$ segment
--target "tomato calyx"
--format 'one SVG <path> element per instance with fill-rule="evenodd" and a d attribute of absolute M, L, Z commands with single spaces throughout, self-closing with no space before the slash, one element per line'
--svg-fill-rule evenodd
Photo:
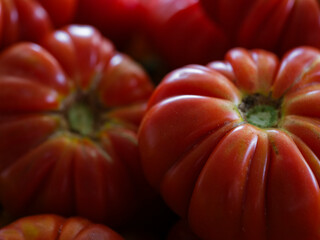
<path fill-rule="evenodd" d="M 245 97 L 239 105 L 238 108 L 243 118 L 249 123 L 260 128 L 266 128 L 277 127 L 280 117 L 280 113 L 279 109 L 281 104 L 281 100 L 272 99 L 271 97 L 260 94 L 256 93 L 258 94 L 249 95 Z"/>
<path fill-rule="evenodd" d="M 103 111 L 100 107 L 95 98 L 94 93 L 90 91 L 86 92 L 77 91 L 75 95 L 73 95 L 66 104 L 63 112 L 63 116 L 67 124 L 67 128 L 69 132 L 80 137 L 88 137 L 92 139 L 96 139 L 96 133 L 100 126 L 100 121 L 101 115 Z"/>
<path fill-rule="evenodd" d="M 68 120 L 70 127 L 71 130 L 77 133 L 80 133 L 81 135 L 88 136 L 92 134 L 94 129 L 94 115 L 90 108 L 85 104 L 81 102 L 75 104 L 73 104 L 68 111 L 67 116 L 68 114 Z"/>
<path fill-rule="evenodd" d="M 276 126 L 278 121 L 278 112 L 274 107 L 267 105 L 259 105 L 252 108 L 247 112 L 246 117 L 247 121 L 251 124 L 262 128 L 267 128 Z"/>

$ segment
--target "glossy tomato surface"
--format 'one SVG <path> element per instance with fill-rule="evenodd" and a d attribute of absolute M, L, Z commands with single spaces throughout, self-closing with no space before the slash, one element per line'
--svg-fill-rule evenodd
<path fill-rule="evenodd" d="M 61 27 L 68 24 L 72 23 L 74 19 L 76 13 L 78 1 L 76 0 L 38 0 L 48 13 L 55 27 Z"/>
<path fill-rule="evenodd" d="M 220 27 L 212 23 L 206 15 L 197 0 L 155 0 L 153 1 L 144 1 L 142 5 L 144 10 L 144 20 L 142 24 L 147 37 L 153 46 L 155 50 L 164 60 L 169 67 L 174 68 L 190 63 L 194 63 L 205 64 L 215 58 L 222 58 L 229 45 L 229 41 Z"/>
<path fill-rule="evenodd" d="M 95 224 L 86 219 L 78 217 L 63 218 L 57 215 L 47 214 L 42 215 L 37 215 L 21 218 L 6 226 L 0 229 L 0 238 L 4 240 L 77 240 L 91 239 L 100 240 L 124 240 L 121 236 L 108 227 L 100 224 Z"/>
<path fill-rule="evenodd" d="M 0 0 L 0 47 L 2 48 L 19 41 L 33 41 L 37 42 L 45 35 L 49 33 L 52 29 L 51 25 L 51 21 L 47 13 L 43 7 L 36 1 L 32 0 L 27 1 L 23 0 Z"/>
<path fill-rule="evenodd" d="M 76 214 L 97 221 L 116 225 L 122 223 L 137 207 L 149 192 L 141 170 L 137 145 L 137 129 L 145 109 L 145 103 L 154 88 L 145 72 L 127 56 L 116 51 L 111 42 L 105 38 L 94 28 L 87 26 L 70 25 L 46 36 L 42 42 L 42 46 L 29 43 L 20 43 L 9 48 L 0 55 L 0 166 L 1 202 L 5 211 L 10 215 L 17 216 L 33 213 L 55 213 L 67 216 Z"/>
<path fill-rule="evenodd" d="M 295 47 L 303 45 L 308 45 L 320 48 L 320 14 L 319 1 L 315 0 L 240 0 L 238 1 L 230 0 L 155 0 L 153 1 L 145 1 L 146 16 L 145 25 L 149 31 L 149 36 L 159 54 L 173 67 L 180 67 L 187 64 L 206 64 L 210 61 L 222 58 L 226 51 L 233 47 L 261 48 L 275 52 L 278 56 L 282 56 L 285 52 Z"/>
<path fill-rule="evenodd" d="M 148 110 L 142 122 L 139 132 L 139 142 L 142 158 L 142 164 L 148 180 L 162 195 L 169 206 L 183 218 L 187 218 L 193 231 L 201 238 L 207 240 L 261 239 L 270 240 L 283 240 L 320 239 L 320 191 L 319 187 L 320 175 L 320 107 L 319 103 L 320 99 L 320 54 L 319 50 L 309 47 L 301 47 L 288 52 L 281 61 L 272 53 L 262 50 L 249 50 L 238 48 L 230 50 L 223 61 L 211 62 L 208 66 L 190 65 L 176 70 L 168 74 L 156 89 L 149 101 Z"/>

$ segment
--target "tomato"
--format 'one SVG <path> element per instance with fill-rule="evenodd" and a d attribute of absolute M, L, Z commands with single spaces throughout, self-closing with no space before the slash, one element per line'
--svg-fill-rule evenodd
<path fill-rule="evenodd" d="M 196 65 L 189 65 L 169 73 L 158 86 L 150 98 L 147 111 L 140 126 L 138 137 L 143 168 L 150 184 L 159 191 L 169 206 L 182 217 L 188 220 L 193 231 L 203 239 L 225 240 L 244 239 L 288 240 L 319 239 L 320 211 L 320 167 L 319 163 L 320 155 L 320 88 L 319 77 L 320 71 L 319 50 L 309 47 L 300 47 L 288 52 L 281 60 L 273 53 L 263 50 L 249 50 L 238 48 L 230 50 L 223 61 L 214 61 L 206 66 Z"/>
<path fill-rule="evenodd" d="M 199 63 L 204 64 L 210 61 L 214 58 L 221 58 L 229 46 L 228 40 L 220 27 L 211 23 L 202 10 L 197 0 L 155 0 L 153 1 L 145 1 L 143 6 L 145 19 L 143 25 L 146 33 L 146 37 L 151 43 L 159 54 L 172 69 L 189 63 Z"/>
<path fill-rule="evenodd" d="M 67 24 L 70 24 L 74 19 L 76 11 L 77 4 L 77 0 L 37 0 L 46 10 L 50 16 L 51 19 L 55 27 L 61 27 Z"/>
<path fill-rule="evenodd" d="M 32 0 L 28 1 L 22 0 L 4 0 L 0 2 L 0 47 L 2 48 L 7 46 L 18 41 L 39 41 L 44 35 L 48 34 L 51 30 L 51 22 L 46 11 L 44 9 L 38 2 Z"/>
<path fill-rule="evenodd" d="M 62 27 L 65 25 L 73 23 L 82 24 L 89 24 L 95 27 L 107 37 L 114 42 L 118 48 L 125 48 L 130 43 L 130 39 L 138 33 L 141 19 L 141 0 L 57 0 L 38 0 L 48 13 L 55 27 Z"/>
<path fill-rule="evenodd" d="M 10 215 L 17 216 L 34 213 L 54 213 L 66 216 L 79 215 L 97 221 L 102 221 L 112 225 L 121 224 L 137 207 L 150 192 L 141 170 L 137 141 L 137 129 L 145 109 L 147 100 L 154 88 L 142 68 L 127 56 L 116 51 L 111 42 L 105 38 L 93 27 L 86 26 L 71 25 L 51 33 L 45 37 L 40 45 L 29 43 L 22 43 L 15 45 L 0 54 L 0 173 L 1 195 L 0 199 L 5 211 Z"/>
<path fill-rule="evenodd" d="M 198 0 L 204 10 L 210 18 L 214 22 L 218 24 L 224 28 L 230 37 L 236 35 L 236 30 L 237 32 L 238 25 L 242 23 L 249 13 L 249 10 L 253 9 L 253 5 L 263 2 L 259 0 L 241 0 L 237 1 L 227 0 L 214 0 L 210 1 L 204 0 Z M 267 9 L 259 9 L 261 15 L 264 15 Z M 266 0 L 265 4 L 275 3 L 275 1 L 271 0 Z M 281 0 L 277 2 L 281 2 Z"/>
<path fill-rule="evenodd" d="M 261 48 L 275 52 L 280 57 L 287 51 L 295 47 L 303 45 L 308 45 L 319 48 L 320 46 L 320 10 L 318 0 L 241 0 L 237 1 L 229 0 L 156 0 L 154 1 L 147 1 L 145 26 L 149 31 L 149 37 L 160 55 L 174 68 L 189 64 L 206 64 L 210 61 L 217 59 L 221 59 L 228 49 L 234 47 L 257 48 Z"/>
<path fill-rule="evenodd" d="M 113 240 L 124 240 L 121 236 L 108 227 L 100 224 L 95 224 L 86 219 L 78 217 L 64 218 L 57 215 L 48 214 L 38 215 L 30 216 L 19 219 L 8 225 L 0 229 L 0 239 L 31 240 L 61 240 L 65 239 L 72 240 L 90 239 Z"/>
<path fill-rule="evenodd" d="M 307 0 L 303 1 L 293 0 L 286 0 L 276 1 L 272 0 L 266 1 L 260 0 L 256 1 L 250 0 L 237 1 L 236 5 L 233 1 L 227 0 L 200 0 L 208 14 L 214 21 L 224 26 L 227 31 L 229 36 L 236 39 L 236 44 L 247 47 L 258 47 L 275 51 L 282 53 L 296 46 L 303 45 L 311 45 L 316 47 L 320 47 L 319 41 L 320 37 L 319 28 L 320 30 L 320 10 L 317 0 Z"/>
<path fill-rule="evenodd" d="M 137 32 L 139 32 L 139 27 L 141 14 L 140 9 L 140 0 L 78 0 L 78 5 L 76 13 L 76 17 L 75 21 L 80 23 L 91 24 L 98 28 L 102 33 L 113 41 L 114 41 L 117 47 L 122 47 L 128 44 L 130 38 Z"/>

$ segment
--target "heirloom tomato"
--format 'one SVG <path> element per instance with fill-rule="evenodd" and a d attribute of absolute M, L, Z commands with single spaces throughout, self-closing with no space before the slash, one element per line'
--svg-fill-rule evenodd
<path fill-rule="evenodd" d="M 148 31 L 149 38 L 160 55 L 173 67 L 182 66 L 188 64 L 205 64 L 210 61 L 222 58 L 226 51 L 233 47 L 260 48 L 272 51 L 281 56 L 287 51 L 297 46 L 308 45 L 320 48 L 320 12 L 318 0 L 155 0 L 145 2 L 146 17 L 144 22 Z"/>
<path fill-rule="evenodd" d="M 75 21 L 80 23 L 91 24 L 96 27 L 106 36 L 111 39 L 115 43 L 117 47 L 123 47 L 125 45 L 129 44 L 131 38 L 135 33 L 139 32 L 139 27 L 141 14 L 140 9 L 140 0 L 78 0 L 77 6 L 76 17 Z"/>
<path fill-rule="evenodd" d="M 31 0 L 0 0 L 0 46 L 2 48 L 18 41 L 39 41 L 44 35 L 48 34 L 51 30 L 51 21 L 47 13 L 41 5 L 37 1 Z"/>
<path fill-rule="evenodd" d="M 46 10 L 50 16 L 52 21 L 56 28 L 57 27 L 62 27 L 63 25 L 70 24 L 74 19 L 76 11 L 77 4 L 78 0 L 37 0 Z"/>
<path fill-rule="evenodd" d="M 199 0 L 207 14 L 213 21 L 224 29 L 226 33 L 231 39 L 235 39 L 235 44 L 245 47 L 257 47 L 272 50 L 281 53 L 296 46 L 303 45 L 311 45 L 316 47 L 320 47 L 320 12 L 318 0 L 266 0 L 242 0 L 238 1 L 228 0 Z"/>
<path fill-rule="evenodd" d="M 42 41 L 42 46 L 30 43 L 21 43 L 8 48 L 0 56 L 0 199 L 4 209 L 9 215 L 17 216 L 34 213 L 54 213 L 68 216 L 76 214 L 93 220 L 114 225 L 122 223 L 137 207 L 143 198 L 149 194 L 147 184 L 144 179 L 139 161 L 139 153 L 137 145 L 137 129 L 145 109 L 145 103 L 154 88 L 144 70 L 127 56 L 117 52 L 110 41 L 105 38 L 95 29 L 88 26 L 71 25 L 49 34 Z"/>
<path fill-rule="evenodd" d="M 288 52 L 281 61 L 273 53 L 263 50 L 248 50 L 241 48 L 232 49 L 226 55 L 225 60 L 212 62 L 206 66 L 190 65 L 173 71 L 167 75 L 153 93 L 148 104 L 148 109 L 141 124 L 138 136 L 143 169 L 149 182 L 160 192 L 169 206 L 183 218 L 187 218 L 191 228 L 198 236 L 205 240 L 263 239 L 268 240 L 311 240 L 320 239 L 320 187 L 320 51 L 310 47 L 300 47 Z"/>
<path fill-rule="evenodd" d="M 90 239 L 101 240 L 125 240 L 120 235 L 108 227 L 101 224 L 95 224 L 84 218 L 76 217 L 64 218 L 57 215 L 47 214 L 42 215 L 37 215 L 21 218 L 6 226 L 0 229 L 0 239 L 5 240 L 76 240 L 86 240 Z"/>
<path fill-rule="evenodd" d="M 221 29 L 217 26 L 210 22 L 202 10 L 197 0 L 155 0 L 151 1 L 144 1 L 143 7 L 144 11 L 144 20 L 142 25 L 146 34 L 146 38 L 149 39 L 151 45 L 153 45 L 155 52 L 162 56 L 169 66 L 174 68 L 189 63 L 200 63 L 204 64 L 210 61 L 214 58 L 222 57 L 229 45 L 228 40 Z"/>

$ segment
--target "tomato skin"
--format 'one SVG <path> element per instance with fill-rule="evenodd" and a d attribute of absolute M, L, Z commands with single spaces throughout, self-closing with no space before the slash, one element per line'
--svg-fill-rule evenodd
<path fill-rule="evenodd" d="M 95 224 L 91 222 L 86 219 L 78 217 L 64 218 L 57 215 L 47 214 L 42 215 L 37 215 L 24 217 L 19 219 L 8 225 L 1 228 L 0 231 L 0 235 L 1 239 L 9 239 L 26 240 L 30 239 L 39 240 L 46 239 L 50 240 L 57 239 L 61 240 L 72 239 L 87 239 L 93 237 L 96 239 L 115 240 L 122 240 L 123 238 L 118 234 L 108 227 L 100 224 Z"/>
<path fill-rule="evenodd" d="M 29 43 L 20 43 L 9 48 L 0 55 L 0 81 L 0 116 L 1 202 L 7 214 L 15 217 L 30 214 L 49 212 L 68 216 L 77 214 L 98 222 L 103 222 L 113 225 L 121 225 L 139 208 L 143 201 L 154 195 L 143 176 L 137 144 L 137 130 L 146 108 L 146 102 L 153 90 L 153 85 L 144 71 L 129 57 L 118 52 L 110 41 L 105 38 L 94 28 L 89 26 L 70 25 L 44 36 L 41 45 Z M 93 110 L 94 118 L 93 131 L 87 135 L 73 128 L 69 113 L 71 108 L 81 102 Z"/>
<path fill-rule="evenodd" d="M 265 4 L 264 1 L 260 1 L 253 6 L 250 14 L 243 22 L 238 31 L 238 45 L 245 47 L 256 48 L 262 48 L 270 50 L 282 55 L 287 51 L 295 47 L 302 45 L 307 45 L 319 48 L 319 42 L 314 39 L 319 39 L 318 31 L 320 27 L 319 19 L 320 15 L 320 10 L 318 2 L 313 0 L 302 1 L 284 0 L 279 2 L 275 1 L 267 1 Z"/>
<path fill-rule="evenodd" d="M 288 52 L 281 61 L 273 53 L 257 49 L 251 51 L 241 48 L 232 49 L 226 55 L 224 60 L 212 62 L 205 66 L 189 65 L 173 71 L 167 75 L 155 90 L 148 102 L 148 108 L 140 127 L 138 137 L 143 169 L 150 184 L 159 191 L 168 205 L 179 215 L 188 221 L 192 230 L 202 239 L 232 240 L 237 239 L 264 239 L 268 240 L 287 239 L 318 239 L 320 235 L 318 229 L 320 218 L 319 157 L 320 159 L 319 140 L 320 129 L 319 125 L 320 109 L 317 104 L 320 100 L 319 67 L 319 50 L 309 47 L 300 47 Z M 277 125 L 273 127 L 261 128 L 250 124 L 240 109 L 246 98 L 250 95 L 268 97 L 273 103 L 278 102 L 279 117 Z"/>
<path fill-rule="evenodd" d="M 90 24 L 96 27 L 106 36 L 114 42 L 118 48 L 122 48 L 127 46 L 135 33 L 139 32 L 140 28 L 141 7 L 140 4 L 141 0 L 77 0 L 77 7 L 75 19 L 76 22 L 82 24 Z"/>
<path fill-rule="evenodd" d="M 51 19 L 55 27 L 61 27 L 65 25 L 70 24 L 74 19 L 78 0 L 59 0 L 61 1 L 53 0 L 37 0 L 46 10 L 50 16 Z"/>
<path fill-rule="evenodd" d="M 52 30 L 51 21 L 47 13 L 44 9 L 38 2 L 31 0 L 32 1 L 14 0 L 5 0 L 0 2 L 0 31 L 1 35 L 0 42 L 0 47 L 2 48 L 12 44 L 19 41 L 31 41 L 38 42 L 43 36 L 47 34 Z"/>
<path fill-rule="evenodd" d="M 218 0 L 209 1 L 203 0 L 198 0 L 204 10 L 207 14 L 210 19 L 220 25 L 225 29 L 228 34 L 228 36 L 232 36 L 237 29 L 237 24 L 243 21 L 243 20 L 248 13 L 255 1 L 253 0 L 242 0 L 235 2 L 231 0 L 222 1 Z M 270 2 L 272 1 L 267 1 Z"/>
<path fill-rule="evenodd" d="M 146 3 L 146 20 L 144 21 L 149 33 L 149 38 L 158 52 L 171 67 L 175 68 L 190 64 L 206 64 L 211 61 L 223 58 L 223 56 L 230 48 L 237 47 L 266 49 L 275 53 L 281 57 L 287 51 L 298 46 L 307 45 L 319 48 L 320 31 L 320 8 L 317 0 L 308 0 L 304 1 L 294 0 L 242 0 L 238 1 L 226 0 L 181 0 L 177 1 L 169 0 L 157 0 Z"/>
<path fill-rule="evenodd" d="M 204 64 L 210 61 L 214 58 L 221 58 L 229 46 L 229 41 L 219 26 L 211 23 L 205 15 L 197 1 L 181 1 L 183 0 L 175 1 L 158 0 L 154 1 L 147 1 L 144 3 L 145 19 L 143 23 L 146 29 L 147 35 L 155 49 L 158 54 L 164 58 L 166 63 L 169 67 L 174 68 L 191 63 L 195 63 Z"/>

